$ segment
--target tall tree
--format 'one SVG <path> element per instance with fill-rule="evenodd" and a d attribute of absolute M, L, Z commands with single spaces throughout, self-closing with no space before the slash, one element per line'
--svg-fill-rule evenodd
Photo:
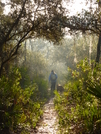
<path fill-rule="evenodd" d="M 97 51 L 96 62 L 99 62 L 100 58 L 101 45 L 101 32 L 100 30 L 99 37 L 99 38 L 97 46 Z M 100 13 L 101 11 L 101 0 L 99 0 L 98 3 L 98 9 Z M 101 17 L 99 15 L 100 22 L 101 24 Z"/>
<path fill-rule="evenodd" d="M 55 1 L 49 0 L 22 0 L 24 1 L 18 0 L 10 0 L 5 3 L 5 8 L 7 4 L 8 5 L 10 6 L 10 12 L 6 15 L 2 13 L 0 13 L 0 63 L 0 75 L 6 63 L 10 61 L 13 57 L 14 59 L 18 53 L 19 48 L 21 47 L 21 43 L 25 40 L 29 38 L 40 37 L 44 37 L 49 40 L 56 42 L 60 41 L 63 36 L 64 36 L 64 32 L 63 29 L 68 28 L 70 32 L 76 33 L 78 31 L 82 31 L 83 33 L 87 32 L 92 33 L 98 35 L 100 35 L 101 31 L 101 25 L 100 12 L 97 8 L 94 13 L 90 11 L 84 11 L 80 14 L 73 16 L 68 16 L 67 13 L 66 9 L 61 5 L 63 5 L 62 0 L 53 0 Z M 3 7 L 2 10 L 3 12 Z"/>
<path fill-rule="evenodd" d="M 10 0 L 5 3 L 5 8 L 8 4 L 10 7 L 10 11 L 7 15 L 3 13 L 0 14 L 0 56 L 0 75 L 6 63 L 8 62 L 18 54 L 18 51 L 21 46 L 21 43 L 25 40 L 29 38 L 40 37 L 45 37 L 45 38 L 54 42 L 60 40 L 62 36 L 63 36 L 62 31 L 58 25 L 53 25 L 55 24 L 51 21 L 56 17 L 54 16 L 59 16 L 63 15 L 64 9 L 62 6 L 62 0 L 55 0 L 54 2 L 49 0 L 26 0 L 20 1 L 22 0 Z"/>

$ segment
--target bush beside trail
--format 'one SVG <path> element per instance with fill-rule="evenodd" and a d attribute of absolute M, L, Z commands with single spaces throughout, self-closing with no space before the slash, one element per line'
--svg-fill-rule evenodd
<path fill-rule="evenodd" d="M 101 133 L 101 98 L 100 91 L 101 83 L 99 78 L 101 77 L 101 72 L 100 65 L 97 66 L 92 69 L 90 65 L 88 63 L 86 59 L 79 64 L 77 66 L 77 70 L 72 71 L 74 70 L 69 69 L 69 76 L 71 73 L 71 77 L 69 80 L 66 84 L 64 93 L 60 95 L 60 94 L 56 92 L 55 100 L 54 101 L 56 110 L 57 110 L 59 118 L 60 129 L 62 133 L 71 134 L 73 133 L 78 134 L 92 134 Z M 92 81 L 93 85 L 91 83 Z M 99 95 L 99 96 L 96 95 L 100 94 Z M 99 90 L 99 94 L 98 92 Z"/>
<path fill-rule="evenodd" d="M 45 96 L 42 96 L 41 93 L 41 89 L 39 89 L 39 83 L 35 83 L 33 80 L 32 84 L 27 76 L 25 81 L 26 85 L 26 87 L 21 86 L 22 77 L 20 71 L 17 70 L 19 69 L 13 69 L 9 74 L 8 76 L 2 76 L 0 79 L 0 133 L 4 134 L 17 133 L 23 133 L 21 132 L 27 133 L 27 127 L 28 129 L 33 128 L 35 128 L 38 121 L 43 112 L 42 111 L 42 107 L 46 100 L 47 100 L 46 96 L 48 95 L 47 90 L 47 83 L 44 79 L 39 81 L 43 82 L 40 84 L 40 88 L 42 85 L 42 89 L 46 84 L 44 91 L 46 93 Z M 39 98 L 36 97 L 40 96 L 39 97 Z M 25 73 L 24 75 L 26 76 Z"/>

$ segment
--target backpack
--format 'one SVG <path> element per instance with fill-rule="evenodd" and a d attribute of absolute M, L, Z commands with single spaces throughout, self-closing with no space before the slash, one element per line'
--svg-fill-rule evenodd
<path fill-rule="evenodd" d="M 51 75 L 51 79 L 52 81 L 56 80 L 56 76 L 53 72 Z"/>

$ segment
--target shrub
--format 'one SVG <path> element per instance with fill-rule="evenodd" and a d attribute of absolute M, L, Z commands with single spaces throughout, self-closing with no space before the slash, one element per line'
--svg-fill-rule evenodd
<path fill-rule="evenodd" d="M 98 95 L 93 92 L 97 92 L 99 95 L 98 90 L 101 90 L 100 89 L 100 79 L 98 82 L 98 78 L 100 78 L 100 74 L 101 74 L 99 70 L 98 72 L 98 69 L 92 69 L 88 63 L 87 64 L 87 60 L 83 61 L 81 61 L 81 63 L 77 65 L 77 70 L 70 70 L 73 78 L 72 80 L 68 81 L 66 85 L 65 86 L 65 90 L 64 94 L 60 95 L 57 93 L 54 101 L 56 109 L 57 109 L 59 117 L 59 121 L 60 127 L 62 130 L 62 132 L 65 131 L 64 133 L 73 134 L 71 133 L 80 134 L 89 134 L 99 133 L 101 125 L 101 107 L 100 105 L 101 101 L 97 98 L 95 97 L 99 97 Z M 99 86 L 99 89 L 98 88 Z"/>
<path fill-rule="evenodd" d="M 38 100 L 49 99 L 49 95 L 48 86 L 48 82 L 41 77 L 39 76 L 38 76 L 34 78 L 33 83 L 36 83 L 38 86 L 38 91 L 37 98 Z"/>
<path fill-rule="evenodd" d="M 20 83 L 21 75 L 18 70 L 14 69 L 10 72 L 10 73 L 8 77 L 7 76 L 3 76 L 0 80 L 0 133 L 4 133 L 5 134 L 10 133 L 10 131 L 14 131 L 21 130 L 19 131 L 24 130 L 21 128 L 31 127 L 35 127 L 39 117 L 42 113 L 42 111 L 40 108 L 40 104 L 39 102 L 35 102 L 30 98 L 35 95 L 34 94 L 37 89 L 37 85 L 35 83 L 24 89 L 21 88 Z"/>

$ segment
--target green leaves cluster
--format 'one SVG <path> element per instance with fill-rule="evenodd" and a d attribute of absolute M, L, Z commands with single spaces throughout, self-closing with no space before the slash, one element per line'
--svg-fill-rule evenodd
<path fill-rule="evenodd" d="M 33 82 L 37 84 L 38 85 L 38 89 L 37 100 L 40 101 L 44 99 L 48 99 L 49 95 L 49 93 L 47 89 L 48 89 L 48 82 L 42 78 L 41 79 L 39 75 L 39 78 L 38 76 L 34 78 Z"/>
<path fill-rule="evenodd" d="M 100 82 L 101 76 L 101 64 L 96 64 L 96 66 L 93 70 L 91 76 L 87 81 L 86 83 L 87 85 L 87 91 L 91 94 L 95 96 L 99 99 L 101 99 L 101 80 Z"/>
<path fill-rule="evenodd" d="M 56 42 L 60 41 L 63 36 L 63 31 L 59 22 L 57 25 L 58 19 L 58 17 L 62 17 L 64 12 L 64 9 L 61 2 L 63 1 L 61 0 L 50 1 L 44 0 L 46 1 L 40 0 L 37 1 L 27 0 L 22 1 L 18 0 L 9 0 L 4 4 L 5 6 L 5 8 L 1 8 L 0 17 L 0 25 L 1 23 L 0 32 L 0 75 L 2 74 L 3 68 L 7 62 L 16 57 L 17 54 L 18 56 L 18 51 L 20 48 L 22 44 L 26 39 L 37 38 L 45 38 L 50 41 Z M 9 4 L 10 11 L 6 14 L 4 14 L 4 10 L 6 7 L 7 9 Z M 4 3 L 0 3 L 2 6 L 3 4 Z M 56 23 L 53 22 L 55 22 L 56 20 Z"/>
<path fill-rule="evenodd" d="M 100 97 L 100 79 L 97 78 L 100 78 L 100 66 L 94 67 L 93 65 L 95 65 L 93 61 L 92 64 L 92 68 L 88 63 L 87 60 L 83 60 L 82 62 L 77 65 L 77 69 L 73 71 L 74 70 L 69 70 L 69 76 L 71 73 L 72 79 L 69 80 L 65 86 L 65 90 L 64 94 L 60 95 L 56 93 L 55 105 L 58 112 L 59 117 L 59 121 L 61 130 L 62 132 L 64 129 L 64 133 L 70 134 L 74 133 L 78 134 L 82 134 L 86 132 L 86 134 L 93 133 L 98 133 L 100 129 L 101 125 L 100 121 L 101 119 L 101 108 L 100 103 L 101 101 L 97 98 L 95 98 L 99 96 L 97 96 L 97 92 Z"/>
<path fill-rule="evenodd" d="M 19 133 L 26 130 L 31 127 L 31 128 L 35 128 L 36 124 L 39 119 L 40 115 L 41 117 L 42 112 L 41 108 L 42 106 L 41 102 L 37 101 L 36 102 L 37 95 L 38 87 L 36 83 L 33 83 L 22 89 L 20 85 L 21 75 L 17 69 L 13 69 L 10 73 L 9 76 L 3 76 L 0 80 L 0 133 L 4 133 L 17 132 Z"/>

